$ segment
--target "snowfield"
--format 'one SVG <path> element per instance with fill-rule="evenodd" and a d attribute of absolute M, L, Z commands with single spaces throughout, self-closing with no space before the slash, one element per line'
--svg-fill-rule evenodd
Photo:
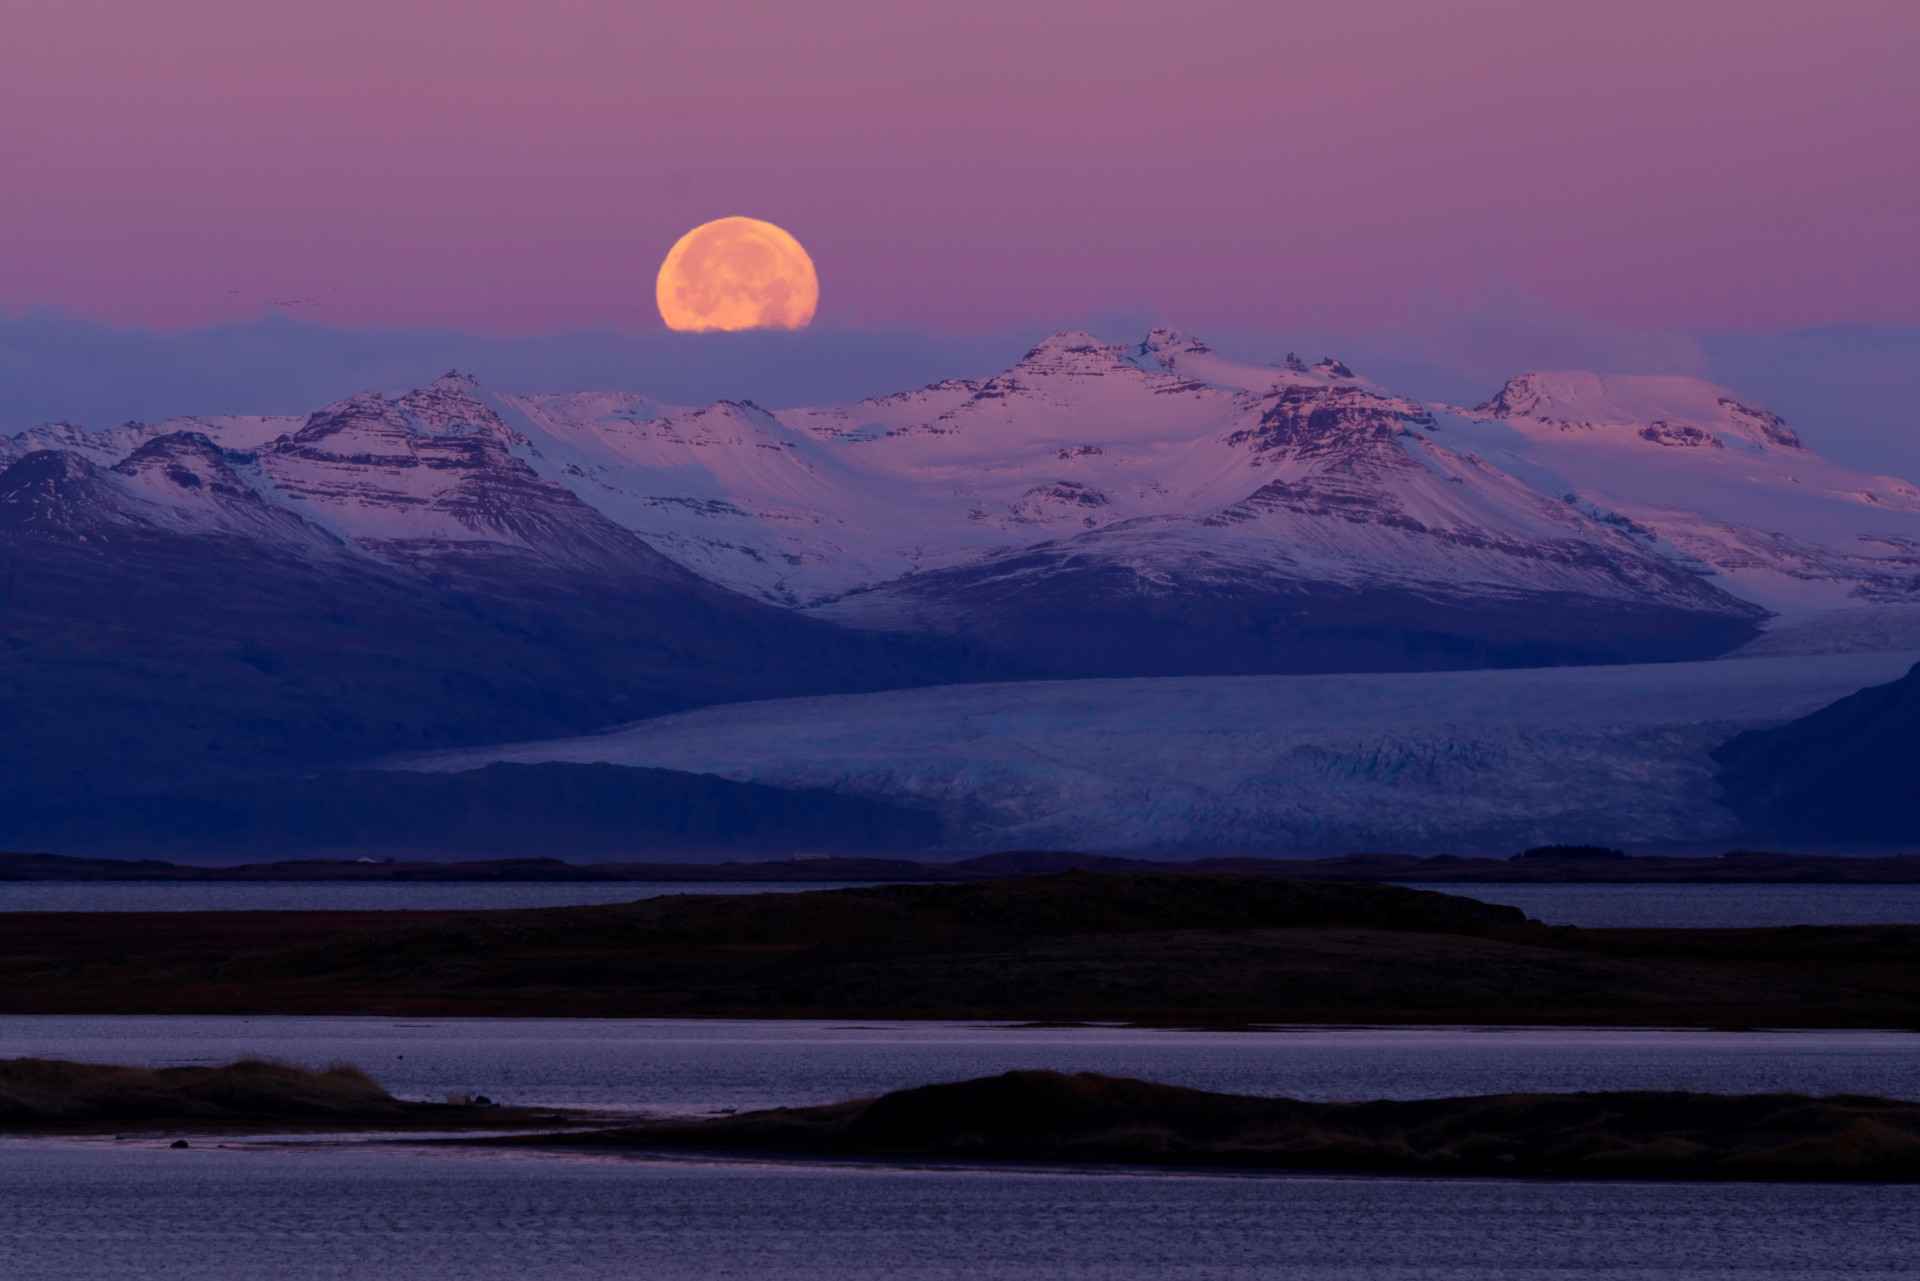
<path fill-rule="evenodd" d="M 1040 846 L 1121 850 L 1296 851 L 1510 849 L 1557 840 L 1646 845 L 1724 841 L 1734 833 L 1733 817 L 1713 799 L 1711 749 L 1738 731 L 1793 719 L 1863 687 L 1899 678 L 1920 658 L 1920 650 L 1673 664 L 1434 673 L 1093 680 L 972 686 L 738 704 L 652 719 L 599 735 L 400 761 L 399 768 L 455 771 L 494 762 L 595 762 L 675 768 L 764 783 L 818 787 L 929 806 L 947 818 L 953 848 Z"/>

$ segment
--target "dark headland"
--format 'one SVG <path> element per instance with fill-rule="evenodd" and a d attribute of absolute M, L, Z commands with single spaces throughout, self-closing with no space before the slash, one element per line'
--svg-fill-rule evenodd
<path fill-rule="evenodd" d="M 1477 1096 L 1406 1101 L 1318 1102 L 1222 1094 L 1103 1075 L 1020 1070 L 995 1077 L 921 1087 L 834 1105 L 761 1111 L 717 1118 L 663 1120 L 561 1136 L 531 1136 L 506 1142 L 602 1150 L 819 1158 L 1136 1165 L 1416 1175 L 1827 1181 L 1920 1179 L 1920 1104 L 1867 1097 L 1630 1092 Z"/>
<path fill-rule="evenodd" d="M 512 911 L 8 913 L 0 937 L 0 1013 L 290 1014 L 1083 1020 L 1217 1027 L 1284 1023 L 1485 1024 L 1754 1027 L 1920 1027 L 1920 925 L 1711 930 L 1545 927 L 1512 908 L 1408 887 L 1243 876 L 1075 873 L 940 885 L 888 885 L 781 894 L 666 896 L 617 905 Z"/>

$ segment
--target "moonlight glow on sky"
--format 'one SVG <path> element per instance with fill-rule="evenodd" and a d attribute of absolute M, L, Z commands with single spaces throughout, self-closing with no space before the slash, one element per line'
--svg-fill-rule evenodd
<path fill-rule="evenodd" d="M 656 297 L 661 316 L 669 328 L 684 331 L 733 331 L 764 328 L 797 329 L 806 327 L 814 317 L 819 295 L 818 277 L 808 253 L 790 233 L 770 222 L 744 217 L 727 217 L 701 224 L 680 238 L 665 257 L 656 282 Z"/>
<path fill-rule="evenodd" d="M 1510 0 L 1196 0 L 1182 7 L 1103 0 L 971 0 L 967 3 L 566 0 L 336 0 L 303 6 L 244 0 L 0 0 L 0 316 L 49 309 L 115 325 L 182 331 L 283 312 L 299 321 L 360 329 L 453 329 L 511 336 L 654 329 L 644 279 L 678 235 L 717 214 L 763 210 L 797 231 L 831 280 L 830 305 L 811 328 L 962 335 L 1086 326 L 1111 316 L 1208 333 L 1259 332 L 1282 350 L 1309 337 L 1429 331 L 1456 342 L 1463 314 L 1518 305 L 1617 330 L 1761 333 L 1844 326 L 1920 327 L 1920 166 L 1910 161 L 1920 110 L 1920 4 L 1904 0 L 1612 0 L 1607 5 Z"/>

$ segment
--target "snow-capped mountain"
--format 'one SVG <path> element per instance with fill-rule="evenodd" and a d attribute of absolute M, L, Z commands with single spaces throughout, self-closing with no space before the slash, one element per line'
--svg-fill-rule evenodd
<path fill-rule="evenodd" d="M 180 431 L 148 437 L 116 464 L 102 466 L 80 451 L 40 450 L 24 455 L 0 474 L 0 529 L 19 539 L 58 539 L 107 547 L 145 534 L 160 533 L 243 541 L 325 555 L 340 551 L 339 539 L 270 499 L 255 476 L 253 456 L 228 452 L 200 433 Z"/>
<path fill-rule="evenodd" d="M 453 372 L 430 386 L 391 398 L 372 392 L 339 402 L 302 419 L 251 417 L 175 419 L 161 424 L 128 423 L 93 434 L 65 423 L 34 429 L 5 442 L 13 465 L 0 475 L 0 522 L 79 536 L 146 529 L 191 536 L 242 536 L 336 553 L 346 550 L 395 567 L 437 571 L 477 558 L 695 586 L 700 580 L 560 485 L 545 480 L 524 460 L 530 442 L 509 428 L 472 378 Z"/>
<path fill-rule="evenodd" d="M 740 595 L 697 576 L 527 464 L 531 449 L 469 380 L 455 376 L 399 397 L 354 396 L 266 437 L 262 421 L 195 420 L 196 431 L 127 425 L 93 438 L 62 426 L 13 438 L 0 471 L 0 726 L 0 811 L 112 781 L 136 789 L 382 755 L 405 743 L 481 742 L 533 732 L 583 730 L 679 707 L 814 689 L 859 690 L 1013 674 L 1007 666 L 952 659 L 939 645 L 847 631 Z"/>
<path fill-rule="evenodd" d="M 478 556 L 499 557 L 614 576 L 691 583 L 694 577 L 564 487 L 544 479 L 524 460 L 530 442 L 507 425 L 470 376 L 452 372 L 430 386 L 392 399 L 376 394 L 358 396 L 313 414 L 298 430 L 269 442 L 257 452 L 259 472 L 282 504 L 371 554 L 404 564 L 429 565 Z"/>
<path fill-rule="evenodd" d="M 1089 653 L 1142 640 L 1169 661 L 1146 667 L 1116 651 L 1094 669 L 1114 672 L 1210 670 L 1262 671 L 1275 649 L 1292 649 L 1301 668 L 1388 664 L 1387 649 L 1440 666 L 1580 657 L 1578 632 L 1620 643 L 1619 657 L 1654 631 L 1711 637 L 1702 653 L 1756 613 L 1614 527 L 1449 447 L 1426 408 L 1365 381 L 1334 360 L 1261 368 L 1230 365 L 1192 339 L 1158 330 L 1131 352 L 1073 336 L 1023 361 L 990 410 L 1002 422 L 1046 421 L 1044 406 L 1077 426 L 1078 446 L 1040 435 L 1045 459 L 1028 458 L 1013 512 L 1037 494 L 1064 516 L 1047 539 L 848 595 L 820 607 L 824 616 L 868 626 L 949 631 Z M 1079 463 L 1077 480 L 1059 476 L 1062 462 Z M 965 415 L 947 419 L 965 433 Z"/>
<path fill-rule="evenodd" d="M 1779 418 L 1699 380 L 1529 373 L 1474 409 L 1422 405 L 1331 359 L 1233 362 L 1191 336 L 1159 328 L 1125 346 L 1074 330 L 1052 335 L 1003 372 L 840 405 L 771 409 L 741 400 L 684 408 L 625 393 L 492 394 L 461 373 L 402 395 L 357 395 L 300 419 L 228 416 L 89 430 L 57 423 L 0 442 L 0 519 L 21 530 L 141 528 L 254 539 L 314 556 L 347 556 L 405 572 L 621 578 L 711 592 L 710 584 L 861 631 L 953 635 L 1040 675 L 1418 667 L 1702 656 L 1740 644 L 1769 612 L 1920 599 L 1920 488 L 1824 462 Z"/>
<path fill-rule="evenodd" d="M 1387 665 L 1566 660 L 1640 654 L 1653 633 L 1693 638 L 1674 658 L 1732 644 L 1761 612 L 1703 580 L 1698 566 L 1643 542 L 1629 529 L 1451 447 L 1434 414 L 1331 359 L 1252 365 L 1227 360 L 1199 340 L 1162 328 L 1125 347 L 1074 330 L 1053 335 L 993 378 L 951 381 L 849 405 L 775 410 L 735 401 L 689 410 L 603 394 L 504 397 L 521 418 L 530 464 L 695 571 L 747 593 L 861 628 L 960 634 L 1060 672 L 1264 670 L 1276 663 Z M 1621 650 L 1581 648 L 1596 635 L 1621 639 Z"/>
<path fill-rule="evenodd" d="M 952 566 L 1047 539 L 1140 516 L 1180 514 L 1191 502 L 1190 490 L 1221 481 L 1221 503 L 1241 497 L 1208 453 L 1207 442 L 1243 426 L 1252 402 L 1242 385 L 1329 384 L 1326 371 L 1246 370 L 1212 359 L 1204 346 L 1158 330 L 1135 351 L 1112 346 L 1081 332 L 1056 333 L 1000 375 L 982 381 L 956 380 L 846 405 L 773 410 L 740 401 L 678 410 L 640 398 L 598 395 L 506 397 L 528 422 L 535 466 L 700 573 L 773 602 L 810 606 L 917 571 Z M 1161 362 L 1204 362 L 1215 381 L 1202 382 Z"/>
<path fill-rule="evenodd" d="M 732 701 L 1049 676 L 1123 676 L 1386 671 L 1684 659 L 1722 654 L 1753 639 L 1769 612 L 1847 604 L 1850 635 L 1888 630 L 1853 613 L 1920 603 L 1920 495 L 1904 481 L 1864 476 L 1821 460 L 1794 429 L 1722 389 L 1686 380 L 1528 374 L 1475 410 L 1419 404 L 1331 359 L 1232 362 L 1192 337 L 1161 329 L 1123 346 L 1075 331 L 1053 335 L 1001 373 L 840 405 L 773 409 L 738 400 L 691 408 L 613 392 L 499 395 L 456 373 L 408 393 L 355 395 L 303 417 L 205 417 L 92 429 L 54 423 L 0 441 L 0 724 L 33 727 L 0 752 L 0 798 L 83 787 L 108 758 L 132 786 L 601 729 L 667 711 Z"/>
<path fill-rule="evenodd" d="M 110 427 L 90 428 L 67 422 L 47 423 L 10 436 L 0 436 L 0 468 L 33 451 L 52 450 L 74 453 L 102 466 L 110 466 L 144 443 L 158 437 L 184 432 L 202 434 L 229 450 L 249 450 L 301 426 L 299 417 L 226 415 L 207 417 L 182 417 L 151 424 L 134 420 Z"/>
<path fill-rule="evenodd" d="M 1779 416 L 1741 402 L 1730 391 L 1696 378 L 1531 373 L 1511 380 L 1489 401 L 1469 409 L 1443 409 L 1438 419 L 1489 462 L 1599 519 L 1613 523 L 1650 548 L 1700 567 L 1731 593 L 1786 615 L 1867 602 L 1920 602 L 1920 487 L 1900 478 L 1863 474 L 1820 458 Z"/>

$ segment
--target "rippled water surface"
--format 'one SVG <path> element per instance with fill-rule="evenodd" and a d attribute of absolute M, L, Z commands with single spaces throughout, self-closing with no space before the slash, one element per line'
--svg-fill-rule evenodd
<path fill-rule="evenodd" d="M 378 1277 L 426 1281 L 676 1281 L 688 1279 L 952 1281 L 1294 1278 L 1300 1281 L 1481 1281 L 1487 1278 L 1741 1278 L 1745 1281 L 1906 1278 L 1920 1252 L 1920 1188 L 1550 1183 L 1183 1176 L 708 1164 L 356 1150 L 165 1150 L 148 1144 L 0 1143 L 0 1274 L 23 1281 L 359 1281 Z"/>
<path fill-rule="evenodd" d="M 684 1112 L 822 1102 L 1026 1067 L 1097 1071 L 1231 1092 L 1323 1099 L 1438 1096 L 1540 1090 L 1661 1089 L 1870 1093 L 1920 1099 L 1920 1034 L 1893 1032 L 1732 1033 L 1646 1030 L 1314 1029 L 1262 1032 L 1193 1032 L 1112 1028 L 1025 1029 L 983 1024 L 757 1021 L 0 1016 L 0 1058 L 29 1055 L 156 1065 L 217 1062 L 252 1052 L 314 1065 L 343 1059 L 364 1066 L 398 1094 L 425 1099 L 471 1090 L 514 1103 L 644 1108 Z"/>
<path fill-rule="evenodd" d="M 304 1142 L 197 1139 L 190 1151 L 167 1150 L 164 1139 L 0 1139 L 0 1277 L 8 1281 L 385 1281 L 800 1279 L 1139 1281 L 1162 1278 L 1461 1281 L 1489 1278 L 1895 1278 L 1920 1257 L 1920 1188 L 1346 1179 L 672 1161 Z M 477 1089 L 510 1101 L 697 1111 L 828 1100 L 1021 1067 L 1090 1069 L 1234 1091 L 1329 1098 L 1608 1088 L 1855 1090 L 1920 1097 L 1920 1035 L 1895 1033 L 1717 1033 L 1619 1030 L 1311 1029 L 1242 1033 L 803 1022 L 0 1017 L 0 1057 L 31 1054 L 150 1064 L 220 1061 L 250 1051 L 311 1063 L 358 1061 L 406 1097 Z"/>

